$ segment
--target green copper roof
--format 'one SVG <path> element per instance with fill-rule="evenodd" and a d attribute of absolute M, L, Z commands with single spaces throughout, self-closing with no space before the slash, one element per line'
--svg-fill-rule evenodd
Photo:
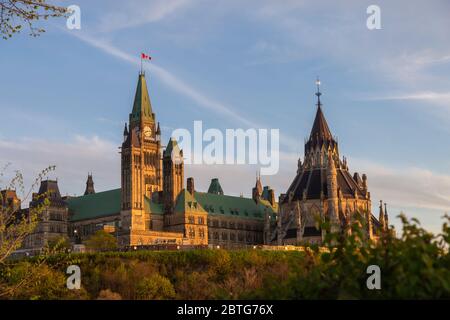
<path fill-rule="evenodd" d="M 121 208 L 121 188 L 107 191 L 68 199 L 67 201 L 70 214 L 71 212 L 71 221 L 77 221 L 98 218 L 113 215 L 120 214 Z M 146 212 L 150 212 L 157 215 L 163 214 L 163 205 L 151 201 L 149 198 L 145 197 L 145 201 L 144 204 Z"/>
<path fill-rule="evenodd" d="M 214 216 L 226 215 L 231 217 L 264 220 L 266 210 L 270 215 L 276 212 L 267 201 L 265 204 L 261 202 L 256 203 L 253 199 L 249 198 L 209 193 L 195 192 L 195 197 L 208 214 Z"/>
<path fill-rule="evenodd" d="M 132 112 L 130 116 L 130 121 L 135 121 L 139 120 L 143 117 L 148 117 L 153 118 L 151 104 L 148 92 L 145 78 L 144 74 L 140 74 L 139 77 L 135 95 L 134 103 Z"/>
<path fill-rule="evenodd" d="M 73 198 L 67 200 L 69 211 L 71 215 L 70 221 L 77 221 L 119 214 L 121 210 L 121 188 L 107 191 Z"/>
<path fill-rule="evenodd" d="M 264 220 L 266 209 L 268 213 L 273 215 L 276 211 L 276 206 L 274 209 L 268 201 L 262 201 L 256 204 L 253 199 L 240 197 L 200 192 L 195 192 L 193 197 L 185 188 L 180 194 L 177 199 L 175 208 L 175 212 L 181 212 L 196 211 L 205 212 L 212 216 L 225 216 L 238 218 Z"/>
<path fill-rule="evenodd" d="M 208 191 L 208 193 L 222 195 L 224 194 L 223 190 L 218 179 L 219 178 L 213 178 L 211 181 Z"/>
<path fill-rule="evenodd" d="M 178 213 L 187 212 L 189 211 L 206 212 L 199 202 L 192 195 L 192 194 L 185 189 L 183 189 L 177 197 L 175 206 L 174 211 Z"/>
<path fill-rule="evenodd" d="M 146 197 L 145 196 L 145 200 L 144 204 L 145 212 L 149 212 L 153 214 L 160 215 L 162 215 L 164 212 L 163 208 L 163 204 L 158 203 L 151 201 L 152 200 Z"/>

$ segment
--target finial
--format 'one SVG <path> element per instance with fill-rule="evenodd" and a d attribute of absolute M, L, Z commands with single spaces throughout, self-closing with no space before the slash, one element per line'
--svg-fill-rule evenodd
<path fill-rule="evenodd" d="M 317 91 L 315 95 L 316 95 L 318 99 L 317 105 L 319 108 L 321 104 L 320 99 L 321 94 L 320 90 L 320 86 L 321 82 L 319 78 L 320 77 L 317 77 L 316 82 L 315 82 L 317 87 Z"/>

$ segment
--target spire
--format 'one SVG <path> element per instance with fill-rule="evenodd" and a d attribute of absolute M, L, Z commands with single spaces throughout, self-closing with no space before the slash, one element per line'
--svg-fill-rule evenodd
<path fill-rule="evenodd" d="M 95 194 L 94 184 L 92 174 L 88 174 L 88 177 L 86 183 L 86 187 L 84 195 Z"/>
<path fill-rule="evenodd" d="M 320 83 L 321 83 L 319 79 L 317 79 L 316 82 L 317 87 L 317 91 L 315 95 L 317 96 L 317 110 L 310 136 L 310 139 L 315 138 L 319 138 L 322 140 L 333 140 L 332 135 L 324 115 L 322 111 L 320 97 L 322 94 L 320 91 Z"/>
<path fill-rule="evenodd" d="M 139 76 L 135 96 L 132 113 L 130 115 L 130 127 L 132 122 L 138 122 L 144 117 L 149 118 L 153 118 L 153 114 L 150 100 L 144 73 L 140 73 Z"/>
<path fill-rule="evenodd" d="M 260 174 L 257 170 L 256 175 L 256 181 L 255 186 L 252 190 L 252 197 L 255 202 L 256 202 L 261 198 L 263 191 Z"/>
<path fill-rule="evenodd" d="M 156 135 L 156 139 L 159 143 L 161 140 L 161 133 L 160 124 L 158 121 L 157 128 L 155 135 Z"/>
<path fill-rule="evenodd" d="M 317 91 L 315 95 L 316 95 L 318 99 L 317 106 L 320 107 L 321 105 L 320 98 L 321 94 L 320 89 L 320 85 L 321 83 L 319 77 L 317 77 L 316 82 L 317 87 Z"/>
<path fill-rule="evenodd" d="M 261 177 L 259 172 L 257 172 L 256 181 L 255 187 L 259 194 L 260 195 L 261 195 L 263 190 L 261 181 Z"/>
<path fill-rule="evenodd" d="M 128 136 L 128 130 L 127 123 L 125 123 L 124 132 L 124 137 Z"/>
<path fill-rule="evenodd" d="M 385 212 L 384 210 L 385 224 L 387 230 L 389 227 L 389 222 L 388 218 L 387 205 L 385 202 L 384 204 Z"/>
<path fill-rule="evenodd" d="M 380 227 L 383 231 L 385 228 L 385 216 L 383 210 L 383 205 L 382 200 L 380 200 L 379 213 L 379 219 Z"/>

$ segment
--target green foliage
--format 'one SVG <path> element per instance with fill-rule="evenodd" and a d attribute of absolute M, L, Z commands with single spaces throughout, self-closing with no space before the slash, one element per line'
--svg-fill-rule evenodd
<path fill-rule="evenodd" d="M 63 271 L 56 270 L 48 265 L 28 261 L 24 261 L 5 267 L 3 267 L 0 274 L 0 282 L 1 286 L 8 288 L 8 294 L 5 298 L 12 299 L 42 300 L 63 299 L 87 299 L 88 295 L 84 289 L 78 290 L 68 290 L 66 284 L 66 277 Z"/>
<path fill-rule="evenodd" d="M 117 249 L 118 245 L 117 240 L 114 236 L 107 232 L 103 230 L 99 230 L 94 234 L 85 242 L 86 248 L 87 248 L 94 251 L 109 251 Z"/>
<path fill-rule="evenodd" d="M 137 299 L 144 300 L 161 300 L 170 299 L 175 297 L 175 291 L 169 279 L 158 274 L 154 274 L 150 276 L 143 278 L 139 283 L 136 289 L 136 295 Z"/>
<path fill-rule="evenodd" d="M 65 299 L 76 298 L 103 299 L 277 299 L 401 299 L 450 298 L 450 260 L 448 250 L 450 236 L 449 217 L 447 217 L 440 235 L 434 236 L 419 226 L 417 221 L 401 217 L 403 222 L 402 237 L 396 238 L 391 231 L 382 233 L 378 241 L 367 241 L 364 223 L 356 219 L 345 234 L 327 234 L 328 253 L 314 246 L 303 252 L 298 251 L 230 250 L 149 251 L 88 253 L 84 254 L 59 254 L 48 257 L 43 266 L 36 269 L 44 274 L 40 284 L 42 288 L 28 287 L 8 297 Z M 64 289 L 62 285 L 65 267 L 72 264 L 78 264 L 82 271 L 82 289 L 77 295 Z M 18 262 L 0 277 L 0 283 L 7 280 L 10 285 L 16 283 L 26 274 L 24 262 Z M 366 270 L 369 265 L 378 265 L 381 270 L 381 290 L 369 290 L 366 285 L 368 275 Z M 27 263 L 39 264 L 39 259 L 31 259 Z M 330 229 L 330 224 L 321 226 L 326 230 Z"/>
<path fill-rule="evenodd" d="M 58 237 L 50 240 L 47 244 L 47 248 L 46 248 L 49 252 L 56 253 L 62 252 L 63 253 L 68 253 L 72 247 L 70 242 L 67 236 L 60 236 Z"/>

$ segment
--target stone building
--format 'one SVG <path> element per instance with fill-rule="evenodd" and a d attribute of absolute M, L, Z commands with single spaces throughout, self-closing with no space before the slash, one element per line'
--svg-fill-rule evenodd
<path fill-rule="evenodd" d="M 325 233 L 320 229 L 318 221 L 329 220 L 332 225 L 332 231 L 339 232 L 345 232 L 346 228 L 358 213 L 365 218 L 367 228 L 366 233 L 368 238 L 376 238 L 379 231 L 387 229 L 387 215 L 384 214 L 382 204 L 380 208 L 380 217 L 378 221 L 371 212 L 371 199 L 368 187 L 368 180 L 366 175 L 357 173 L 351 174 L 345 157 L 340 158 L 338 143 L 337 139 L 332 135 L 322 110 L 319 87 L 320 82 L 318 82 L 317 101 L 317 111 L 309 138 L 305 141 L 305 148 L 304 161 L 298 160 L 297 173 L 286 193 L 279 196 L 279 216 L 277 220 L 266 221 L 268 233 L 267 238 L 267 243 L 282 245 L 289 244 L 314 243 L 318 244 L 322 243 Z"/>
<path fill-rule="evenodd" d="M 261 177 L 257 176 L 251 198 L 226 195 L 217 178 L 212 179 L 207 192 L 198 191 L 195 187 L 194 178 L 189 177 L 185 188 L 183 151 L 175 140 L 170 138 L 166 147 L 162 147 L 160 126 L 153 111 L 144 74 L 140 72 L 129 122 L 125 125 L 121 150 L 120 188 L 99 192 L 95 192 L 93 174 L 88 174 L 84 195 L 77 197 L 61 197 L 57 181 L 48 180 L 42 181 L 39 192 L 33 196 L 30 207 L 38 206 L 43 195 L 48 194 L 50 205 L 42 216 L 34 233 L 27 238 L 23 247 L 38 250 L 55 237 L 68 236 L 75 243 L 82 243 L 98 230 L 104 230 L 114 235 L 122 248 L 165 244 L 180 245 L 217 246 L 229 248 L 267 244 L 283 245 L 305 243 L 323 243 L 324 231 L 317 227 L 316 219 L 328 219 L 336 226 L 334 230 L 343 232 L 358 212 L 367 220 L 367 238 L 375 238 L 383 230 L 387 229 L 388 221 L 387 211 L 380 202 L 379 220 L 371 214 L 371 199 L 366 175 L 357 173 L 351 174 L 345 158 L 340 158 L 337 139 L 333 137 L 323 114 L 319 89 L 317 93 L 317 112 L 309 138 L 305 143 L 304 161 L 299 160 L 297 173 L 286 193 L 281 195 L 277 204 L 274 190 L 267 186 L 263 187 Z M 2 191 L 2 205 L 13 204 L 20 206 L 20 200 L 9 191 Z"/>
<path fill-rule="evenodd" d="M 175 140 L 170 139 L 165 150 L 161 145 L 161 131 L 154 114 L 148 92 L 145 76 L 141 73 L 139 77 L 132 111 L 129 117 L 129 124 L 125 125 L 123 142 L 121 148 L 121 188 L 102 192 L 95 193 L 92 175 L 88 176 L 85 195 L 66 199 L 69 212 L 69 235 L 82 241 L 99 229 L 106 229 L 116 236 L 120 246 L 142 246 L 160 244 L 212 245 L 230 247 L 259 244 L 263 244 L 265 215 L 271 215 L 274 219 L 277 209 L 272 190 L 267 187 L 261 190 L 251 198 L 238 197 L 225 195 L 218 179 L 212 179 L 208 192 L 199 192 L 194 188 L 194 178 L 187 178 L 187 188 L 184 187 L 184 167 L 183 152 Z M 257 184 L 261 185 L 260 177 Z"/>
<path fill-rule="evenodd" d="M 23 247 L 33 250 L 39 250 L 46 246 L 49 242 L 49 241 L 63 237 L 68 237 L 68 211 L 67 204 L 61 196 L 56 180 L 46 180 L 42 181 L 38 192 L 32 195 L 32 200 L 29 205 L 29 208 L 36 209 L 41 206 L 44 199 L 49 199 L 49 205 L 41 212 L 39 212 L 37 228 L 35 228 L 34 232 L 27 237 L 24 242 Z M 25 210 L 26 214 L 29 214 L 30 210 Z"/>

